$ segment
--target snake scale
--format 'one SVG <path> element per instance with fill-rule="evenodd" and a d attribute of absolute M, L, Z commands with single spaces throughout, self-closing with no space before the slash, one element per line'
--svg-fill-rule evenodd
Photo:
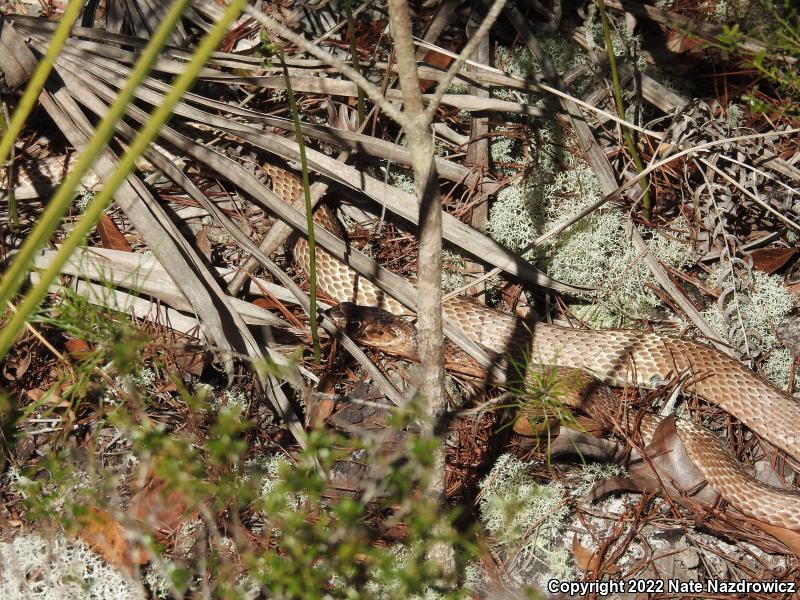
<path fill-rule="evenodd" d="M 685 388 L 734 416 L 767 441 L 800 461 L 800 403 L 737 361 L 704 344 L 678 337 L 628 330 L 585 330 L 561 327 L 542 323 L 530 324 L 464 297 L 454 297 L 442 304 L 444 313 L 461 326 L 468 336 L 494 353 L 501 354 L 521 348 L 540 363 L 585 370 L 606 384 L 620 386 L 632 383 L 630 375 L 634 373 L 636 384 L 644 386 L 685 374 L 689 375 Z M 800 492 L 783 489 L 757 480 L 714 435 L 691 421 L 676 419 L 676 430 L 689 456 L 714 490 L 745 515 L 769 524 L 800 531 Z M 391 316 L 408 313 L 401 304 L 322 249 L 317 247 L 317 278 L 319 287 L 328 295 L 339 302 L 383 309 L 378 311 L 351 310 L 346 320 L 357 323 L 356 330 L 350 329 L 360 341 L 392 354 L 410 357 L 414 352 L 414 335 L 404 320 Z M 294 174 L 273 165 L 264 165 L 277 194 L 288 202 L 302 194 L 302 184 Z M 615 395 L 601 393 L 590 404 L 588 413 L 608 427 L 615 428 L 622 408 Z M 290 244 L 295 260 L 305 272 L 309 272 L 309 248 L 306 239 L 299 236 Z M 317 209 L 317 221 L 342 238 L 335 219 L 328 209 L 321 207 Z M 646 442 L 658 425 L 660 417 L 648 415 L 641 421 L 640 430 Z M 449 363 L 471 360 L 465 353 Z"/>

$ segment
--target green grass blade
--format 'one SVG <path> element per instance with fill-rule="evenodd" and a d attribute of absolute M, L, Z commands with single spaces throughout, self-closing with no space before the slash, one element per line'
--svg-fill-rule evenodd
<path fill-rule="evenodd" d="M 22 130 L 29 114 L 35 104 L 40 92 L 44 85 L 57 57 L 61 51 L 75 21 L 80 14 L 84 4 L 84 0 L 70 0 L 60 22 L 53 35 L 50 44 L 44 57 L 38 64 L 12 117 L 7 129 L 0 140 L 0 166 L 4 163 L 10 155 L 12 147 L 17 137 Z"/>
<path fill-rule="evenodd" d="M 157 135 L 162 125 L 167 121 L 176 105 L 193 83 L 209 57 L 225 36 L 228 26 L 240 13 L 247 0 L 232 0 L 221 18 L 203 39 L 184 70 L 176 79 L 170 92 L 156 109 L 121 159 L 118 167 L 88 207 L 46 270 L 41 274 L 40 279 L 25 297 L 19 308 L 0 333 L 0 359 L 4 356 L 23 327 L 28 317 L 34 312 L 73 251 L 80 245 L 112 199 L 115 192 L 134 166 L 137 159 Z M 173 5 L 170 15 L 176 7 L 188 3 L 181 0 Z M 180 16 L 179 11 L 175 16 L 175 24 Z M 161 24 L 167 24 L 169 15 Z M 169 31 L 164 36 L 165 41 Z"/>
<path fill-rule="evenodd" d="M 608 56 L 617 113 L 621 120 L 626 118 L 616 60 L 613 48 L 609 23 L 604 0 L 598 0 L 599 11 L 601 16 L 603 34 Z M 624 140 L 639 174 L 645 169 L 635 144 L 631 131 L 627 126 L 621 125 Z M 649 220 L 651 216 L 651 201 L 648 182 L 646 177 L 639 182 L 642 192 L 642 205 L 644 218 Z"/>
<path fill-rule="evenodd" d="M 23 244 L 0 284 L 0 306 L 6 306 L 21 285 L 36 253 L 49 239 L 67 210 L 81 179 L 113 135 L 116 123 L 124 116 L 127 106 L 133 99 L 135 90 L 151 69 L 190 0 L 176 0 L 146 47 L 131 73 L 130 77 L 110 107 L 108 113 L 98 126 L 94 135 L 78 158 L 72 171 L 70 171 L 49 202 L 47 208 Z"/>
<path fill-rule="evenodd" d="M 285 62 L 283 51 L 279 47 L 278 52 L 283 72 L 300 154 L 308 232 L 308 239 L 310 258 L 309 273 L 310 285 L 310 308 L 309 315 L 315 363 L 320 365 L 321 355 L 321 350 L 318 332 L 317 319 L 317 290 L 316 249 L 313 216 L 313 207 L 311 201 L 307 161 L 304 143 L 296 101 L 291 84 L 288 69 Z"/>

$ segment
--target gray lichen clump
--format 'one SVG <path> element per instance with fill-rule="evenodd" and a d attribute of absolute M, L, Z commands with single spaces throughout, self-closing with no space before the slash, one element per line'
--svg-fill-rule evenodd
<path fill-rule="evenodd" d="M 27 598 L 41 600 L 142 600 L 145 596 L 141 588 L 118 571 L 108 565 L 83 542 L 58 538 L 48 540 L 36 535 L 21 535 L 8 543 L 0 543 L 0 598 Z"/>
<path fill-rule="evenodd" d="M 638 253 L 631 245 L 624 231 L 624 217 L 619 210 L 608 208 L 591 214 L 551 240 L 539 254 L 528 252 L 524 257 L 532 261 L 542 256 L 548 274 L 560 281 L 582 287 L 597 288 L 597 292 L 585 297 L 593 299 L 590 307 L 577 308 L 593 327 L 610 327 L 628 324 L 636 319 L 651 317 L 662 304 L 649 287 L 655 281 Z M 508 187 L 499 194 L 490 214 L 489 231 L 495 239 L 512 248 L 519 249 L 536 237 L 569 219 L 602 196 L 597 178 L 585 163 L 578 162 L 569 169 L 559 171 L 552 183 L 528 185 L 524 183 Z M 694 261 L 694 251 L 689 241 L 688 226 L 681 218 L 672 223 L 673 235 L 668 238 L 653 230 L 641 230 L 653 258 L 671 267 L 682 268 Z"/>

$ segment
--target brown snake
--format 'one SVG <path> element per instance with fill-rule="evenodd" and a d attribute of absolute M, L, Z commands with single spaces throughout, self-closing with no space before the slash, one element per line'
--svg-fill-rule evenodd
<path fill-rule="evenodd" d="M 800 405 L 793 398 L 735 360 L 705 345 L 683 338 L 626 330 L 585 330 L 566 328 L 540 323 L 530 324 L 465 298 L 452 298 L 444 303 L 443 309 L 449 318 L 458 323 L 473 340 L 498 355 L 523 350 L 541 364 L 584 369 L 607 384 L 621 386 L 631 383 L 628 375 L 633 372 L 637 384 L 646 386 L 688 373 L 687 391 L 695 393 L 734 416 L 767 441 L 800 460 Z M 689 456 L 714 490 L 745 515 L 776 526 L 800 531 L 800 492 L 786 490 L 756 480 L 715 436 L 690 421 L 676 420 L 676 429 Z M 413 358 L 415 352 L 413 327 L 393 315 L 408 313 L 401 304 L 319 247 L 317 251 L 317 275 L 320 288 L 337 302 L 377 307 L 387 312 L 343 305 L 339 312 L 342 322 L 357 339 L 391 354 Z M 610 427 L 615 427 L 623 408 L 614 394 L 602 393 L 583 407 L 597 420 Z M 302 184 L 294 174 L 273 165 L 264 165 L 277 195 L 289 203 L 302 194 Z M 305 238 L 295 237 L 290 245 L 296 262 L 309 273 L 309 248 Z M 317 220 L 333 233 L 343 237 L 335 218 L 324 206 L 317 210 Z M 449 357 L 448 366 L 469 374 L 471 358 L 455 350 Z M 36 175 L 23 172 L 30 180 L 59 179 L 47 175 L 64 168 L 62 162 L 50 167 L 36 167 Z M 645 441 L 655 430 L 659 418 L 653 415 L 642 420 L 639 427 Z M 0 176 L 0 188 L 6 187 Z"/>
<path fill-rule="evenodd" d="M 542 323 L 530 324 L 466 298 L 455 297 L 445 302 L 443 308 L 446 315 L 460 325 L 468 336 L 489 350 L 500 355 L 522 349 L 541 364 L 583 369 L 607 384 L 621 386 L 631 383 L 628 374 L 635 373 L 636 384 L 645 386 L 685 374 L 690 376 L 683 389 L 693 392 L 737 418 L 766 440 L 800 461 L 800 403 L 737 361 L 704 344 L 677 337 L 627 330 L 586 330 L 567 328 Z M 693 422 L 677 419 L 676 429 L 687 453 L 713 489 L 745 515 L 776 526 L 800 531 L 800 493 L 769 485 L 754 478 L 725 446 L 712 434 Z M 395 316 L 408 312 L 401 304 L 322 249 L 317 247 L 317 283 L 325 293 L 339 302 L 385 309 L 378 311 L 345 305 L 347 309 L 339 311 L 340 322 L 360 341 L 395 355 L 413 357 L 415 352 L 413 328 Z M 601 394 L 586 407 L 591 416 L 613 428 L 623 408 L 614 394 Z M 265 166 L 277 194 L 288 201 L 302 194 L 301 182 L 292 174 L 275 166 Z M 297 238 L 291 245 L 295 259 L 307 274 L 309 270 L 309 248 L 305 238 Z M 325 207 L 319 207 L 317 221 L 342 238 L 336 220 Z M 646 441 L 661 419 L 652 414 L 641 421 L 640 430 Z M 456 353 L 448 363 L 448 367 L 464 367 L 471 359 L 464 353 Z"/>

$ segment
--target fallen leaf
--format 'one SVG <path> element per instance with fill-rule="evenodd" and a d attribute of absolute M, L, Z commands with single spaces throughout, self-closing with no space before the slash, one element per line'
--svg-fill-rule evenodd
<path fill-rule="evenodd" d="M 520 416 L 516 421 L 513 428 L 514 432 L 527 437 L 534 437 L 538 438 L 551 439 L 559 434 L 560 424 L 558 419 L 552 418 L 544 422 L 537 423 L 533 426 L 526 417 Z"/>
<path fill-rule="evenodd" d="M 47 391 L 40 388 L 34 388 L 26 392 L 27 397 L 31 400 L 35 402 L 41 399 Z"/>
<path fill-rule="evenodd" d="M 91 351 L 91 346 L 84 340 L 76 338 L 70 338 L 64 344 L 67 351 L 72 355 L 78 358 L 85 355 Z"/>
<path fill-rule="evenodd" d="M 207 366 L 211 363 L 211 354 L 203 350 L 197 350 L 190 348 L 180 349 L 182 348 L 176 348 L 173 354 L 176 366 L 185 372 L 193 375 L 199 377 Z"/>
<path fill-rule="evenodd" d="M 332 414 L 336 404 L 332 397 L 316 397 L 312 396 L 308 403 L 309 405 L 307 422 L 315 428 L 323 426 L 325 420 L 329 418 Z"/>
<path fill-rule="evenodd" d="M 644 450 L 648 460 L 639 458 L 629 463 L 628 468 L 629 477 L 615 477 L 601 481 L 588 493 L 592 500 L 619 491 L 637 491 L 642 493 L 661 494 L 666 493 L 670 498 L 692 510 L 697 510 L 697 505 L 714 506 L 720 497 L 706 482 L 705 478 L 688 455 L 675 427 L 675 416 L 670 416 L 663 419 L 656 430 L 650 443 Z"/>
<path fill-rule="evenodd" d="M 32 357 L 31 353 L 27 351 L 23 351 L 21 357 L 8 358 L 3 362 L 2 373 L 4 378 L 9 381 L 15 381 L 23 376 L 27 371 L 32 361 Z"/>
<path fill-rule="evenodd" d="M 252 300 L 252 304 L 261 308 L 268 309 L 272 309 L 276 307 L 276 303 L 268 298 L 263 297 L 259 297 Z"/>
<path fill-rule="evenodd" d="M 111 514 L 101 509 L 92 507 L 80 520 L 80 528 L 75 536 L 83 541 L 109 564 L 123 569 L 132 574 L 134 563 L 128 550 L 128 546 L 126 542 L 124 528 Z"/>
<path fill-rule="evenodd" d="M 696 48 L 701 45 L 702 41 L 698 38 L 679 31 L 671 31 L 668 35 L 666 41 L 666 46 L 669 51 L 678 54 L 682 54 Z"/>
<path fill-rule="evenodd" d="M 742 515 L 737 515 L 737 517 L 756 526 L 786 545 L 789 549 L 796 557 L 800 558 L 800 532 L 773 525 Z"/>
<path fill-rule="evenodd" d="M 599 557 L 596 553 L 580 543 L 576 534 L 573 538 L 572 547 L 573 558 L 580 569 L 585 573 L 594 572 L 598 564 Z"/>
<path fill-rule="evenodd" d="M 753 266 L 757 269 L 768 274 L 773 274 L 779 270 L 792 258 L 797 254 L 799 248 L 761 248 L 753 250 L 750 254 L 753 260 Z"/>
<path fill-rule="evenodd" d="M 572 543 L 572 550 L 573 556 L 578 567 L 582 569 L 584 573 L 595 573 L 601 565 L 600 561 L 600 557 L 597 553 L 582 545 L 578 540 L 577 535 L 574 535 Z M 619 572 L 619 567 L 614 564 L 603 566 L 603 573 L 611 574 L 615 574 Z"/>
<path fill-rule="evenodd" d="M 106 248 L 126 252 L 132 252 L 132 248 L 130 244 L 110 217 L 103 212 L 96 226 L 97 231 L 100 237 L 102 246 Z"/>
<path fill-rule="evenodd" d="M 209 237 L 207 228 L 203 227 L 195 236 L 195 241 L 197 249 L 210 261 L 212 260 L 212 245 Z"/>
<path fill-rule="evenodd" d="M 452 57 L 434 50 L 429 50 L 424 57 L 423 62 L 434 67 L 437 67 L 445 71 L 453 61 Z M 431 88 L 438 83 L 436 80 L 420 79 L 420 87 L 422 92 L 426 92 Z"/>
<path fill-rule="evenodd" d="M 128 513 L 131 518 L 144 524 L 148 527 L 167 536 L 178 530 L 183 523 L 191 517 L 187 513 L 189 505 L 178 489 L 168 490 L 164 481 L 151 475 L 147 478 L 144 486 L 135 494 L 130 503 Z"/>
<path fill-rule="evenodd" d="M 677 432 L 674 415 L 663 419 L 656 430 L 650 443 L 644 450 L 653 469 L 645 460 L 630 464 L 629 472 L 644 488 L 653 491 L 664 490 L 671 498 L 692 508 L 692 504 L 687 501 L 689 496 L 695 502 L 712 506 L 718 501 L 719 496 L 706 482 L 705 478 L 689 456 Z"/>

